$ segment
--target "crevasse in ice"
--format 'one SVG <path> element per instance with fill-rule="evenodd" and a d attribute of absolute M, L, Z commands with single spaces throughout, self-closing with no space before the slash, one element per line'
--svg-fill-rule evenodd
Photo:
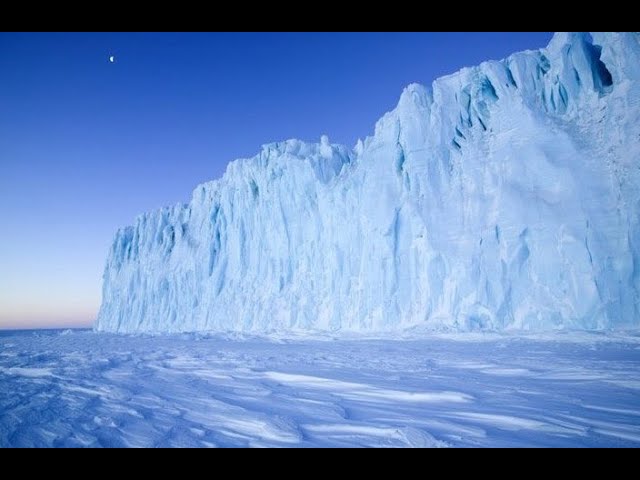
<path fill-rule="evenodd" d="M 263 331 L 276 330 L 386 331 L 410 327 L 472 329 L 612 328 L 638 326 L 640 315 L 640 35 L 633 33 L 556 34 L 546 49 L 517 53 L 502 61 L 489 61 L 434 81 L 430 89 L 413 83 L 403 91 L 397 107 L 378 121 L 374 134 L 351 149 L 330 143 L 324 135 L 318 145 L 293 140 L 265 145 L 256 157 L 231 162 L 222 178 L 196 187 L 190 202 L 139 216 L 134 225 L 117 231 L 104 272 L 103 299 L 95 329 L 121 332 L 223 330 Z"/>

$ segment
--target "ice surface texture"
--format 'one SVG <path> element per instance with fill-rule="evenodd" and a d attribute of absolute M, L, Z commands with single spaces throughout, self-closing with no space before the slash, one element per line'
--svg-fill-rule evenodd
<path fill-rule="evenodd" d="M 373 135 L 351 149 L 330 143 L 325 136 L 318 145 L 292 140 L 266 145 L 256 157 L 231 162 L 222 178 L 196 187 L 191 203 L 140 215 L 135 224 L 117 231 L 104 273 L 103 301 L 95 326 L 97 330 L 122 332 L 224 330 L 304 330 L 383 331 L 418 326 L 426 328 L 485 329 L 611 328 L 637 326 L 640 318 L 640 35 L 634 33 L 556 34 L 546 49 L 517 53 L 502 61 L 491 61 L 436 80 L 430 89 L 413 83 L 403 91 L 397 108 L 379 119 Z"/>
<path fill-rule="evenodd" d="M 244 334 L 113 335 L 88 332 L 4 332 L 0 332 L 0 447 L 205 447 L 294 447 L 408 447 L 640 447 L 640 336 L 608 332 L 530 333 L 451 333 L 430 335 L 427 339 L 394 340 L 395 333 L 374 334 L 379 338 L 349 340 L 345 334 L 310 337 L 295 340 Z"/>

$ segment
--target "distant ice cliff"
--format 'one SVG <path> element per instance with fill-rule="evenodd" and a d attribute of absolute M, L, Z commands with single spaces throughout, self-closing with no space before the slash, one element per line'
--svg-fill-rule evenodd
<path fill-rule="evenodd" d="M 430 88 L 413 83 L 402 92 L 397 108 L 378 121 L 373 135 L 351 149 L 330 143 L 324 136 L 318 145 L 292 140 L 266 145 L 256 157 L 231 162 L 222 178 L 196 187 L 190 202 L 139 216 L 135 224 L 117 231 L 104 272 L 103 301 L 95 326 L 97 330 L 124 332 L 220 330 L 321 330 L 384 331 L 416 326 L 462 329 L 543 329 L 564 327 L 585 329 L 638 326 L 640 319 L 640 34 L 634 33 L 556 34 L 546 49 L 517 53 L 502 61 L 491 61 L 436 80 Z"/>

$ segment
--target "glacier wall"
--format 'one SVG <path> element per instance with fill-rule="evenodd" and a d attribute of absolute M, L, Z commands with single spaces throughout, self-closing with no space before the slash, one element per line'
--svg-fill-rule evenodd
<path fill-rule="evenodd" d="M 231 162 L 222 178 L 196 187 L 190 202 L 139 216 L 134 225 L 117 231 L 104 272 L 103 301 L 95 326 L 96 330 L 124 332 L 222 330 L 307 330 L 385 331 L 411 327 L 473 329 L 613 328 L 638 326 L 640 303 L 640 35 L 632 33 L 556 34 L 546 49 L 517 53 L 502 61 L 489 61 L 436 80 L 430 89 L 414 83 L 403 91 L 397 107 L 377 122 L 374 134 L 351 149 L 331 144 L 324 136 L 318 145 L 292 140 L 266 145 L 256 157 Z"/>

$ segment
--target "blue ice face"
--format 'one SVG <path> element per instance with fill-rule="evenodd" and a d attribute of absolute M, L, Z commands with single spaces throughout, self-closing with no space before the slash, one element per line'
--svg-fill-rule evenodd
<path fill-rule="evenodd" d="M 140 216 L 135 225 L 117 232 L 104 274 L 103 302 L 95 328 L 108 331 L 301 330 L 385 331 L 417 326 L 468 330 L 576 328 L 587 329 L 638 325 L 640 298 L 640 142 L 640 50 L 637 34 L 557 34 L 546 49 L 517 53 L 504 60 L 487 62 L 435 81 L 431 88 L 411 84 L 403 91 L 398 106 L 378 121 L 374 134 L 350 150 L 323 137 L 318 145 L 293 140 L 266 145 L 255 158 L 232 161 L 222 178 L 195 188 L 191 202 Z"/>

